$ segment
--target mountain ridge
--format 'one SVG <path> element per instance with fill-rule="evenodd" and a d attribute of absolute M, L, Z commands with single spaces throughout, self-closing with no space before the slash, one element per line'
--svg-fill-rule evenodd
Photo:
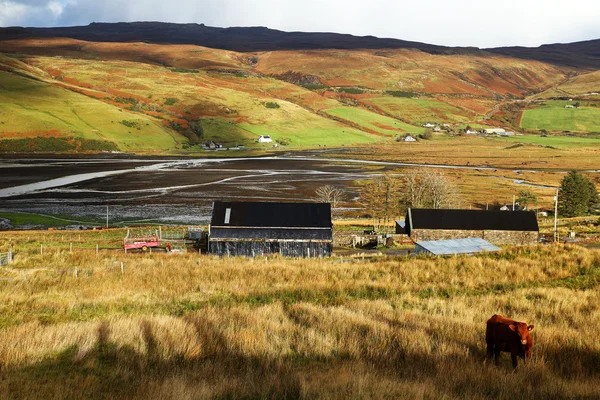
<path fill-rule="evenodd" d="M 186 24 L 155 22 L 125 22 L 113 23 L 95 22 L 85 26 L 45 28 L 12 27 L 0 28 L 0 35 L 4 40 L 15 39 L 61 37 L 100 42 L 146 42 L 162 44 L 191 44 L 218 49 L 242 52 L 273 51 L 277 50 L 358 49 L 414 49 L 433 54 L 464 54 L 468 55 L 497 54 L 518 58 L 542 61 L 556 65 L 587 69 L 600 69 L 600 39 L 579 42 L 547 44 L 537 47 L 513 46 L 481 49 L 476 47 L 451 47 L 391 38 L 379 38 L 370 35 L 364 36 L 326 32 L 287 32 L 260 26 L 250 27 L 211 27 L 203 24 L 191 23 Z"/>

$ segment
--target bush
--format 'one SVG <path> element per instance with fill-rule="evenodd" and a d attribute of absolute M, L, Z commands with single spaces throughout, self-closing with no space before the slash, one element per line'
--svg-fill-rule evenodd
<path fill-rule="evenodd" d="M 170 97 L 166 99 L 164 104 L 169 106 L 172 105 L 173 105 L 179 101 L 179 100 L 175 98 Z"/>
<path fill-rule="evenodd" d="M 286 137 L 282 138 L 280 138 L 276 140 L 276 143 L 280 144 L 278 145 L 286 146 L 290 145 L 291 141 L 291 139 Z"/>
<path fill-rule="evenodd" d="M 359 88 L 339 88 L 338 91 L 350 94 L 363 94 L 364 92 L 365 91 Z"/>
<path fill-rule="evenodd" d="M 280 108 L 280 105 L 278 103 L 274 102 L 267 102 L 266 104 L 265 102 L 265 107 L 271 109 L 276 109 Z"/>

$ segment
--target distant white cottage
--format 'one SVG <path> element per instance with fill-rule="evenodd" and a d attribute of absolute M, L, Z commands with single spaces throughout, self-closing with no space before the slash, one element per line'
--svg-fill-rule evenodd
<path fill-rule="evenodd" d="M 272 143 L 273 141 L 270 136 L 266 135 L 261 135 L 258 139 L 258 143 Z"/>
<path fill-rule="evenodd" d="M 406 135 L 402 140 L 405 142 L 416 142 L 417 140 L 417 139 L 410 135 Z"/>
<path fill-rule="evenodd" d="M 504 133 L 505 131 L 505 129 L 499 128 L 487 128 L 486 130 L 485 128 L 485 133 L 490 134 L 497 134 Z"/>
<path fill-rule="evenodd" d="M 421 125 L 426 128 L 431 128 L 435 127 L 435 125 L 430 123 L 426 123 L 426 124 Z"/>

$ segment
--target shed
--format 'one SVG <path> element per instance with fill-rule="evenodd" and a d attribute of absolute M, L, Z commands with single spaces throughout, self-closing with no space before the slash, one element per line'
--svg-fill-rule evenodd
<path fill-rule="evenodd" d="M 463 210 L 445 209 L 421 209 L 409 208 L 406 217 L 406 231 L 413 241 L 424 241 L 469 238 L 478 237 L 497 244 L 532 244 L 537 243 L 539 229 L 536 214 L 532 211 Z"/>
<path fill-rule="evenodd" d="M 397 220 L 395 222 L 395 233 L 398 234 L 406 234 L 406 223 L 405 221 Z"/>
<path fill-rule="evenodd" d="M 333 246 L 331 212 L 331 207 L 329 203 L 292 203 L 270 202 L 229 202 L 215 201 L 213 205 L 209 237 L 208 251 L 212 254 L 232 256 L 259 256 L 273 254 L 279 254 L 292 257 L 318 257 L 331 255 Z"/>
<path fill-rule="evenodd" d="M 437 240 L 438 241 L 421 241 L 416 243 L 415 254 L 449 255 L 464 254 L 474 254 L 484 252 L 492 252 L 501 251 L 498 247 L 481 238 L 465 238 L 463 239 Z"/>

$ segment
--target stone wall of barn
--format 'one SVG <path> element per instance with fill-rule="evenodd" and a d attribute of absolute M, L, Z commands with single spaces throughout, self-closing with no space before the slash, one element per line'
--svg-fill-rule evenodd
<path fill-rule="evenodd" d="M 328 257 L 332 255 L 332 242 L 303 241 L 276 241 L 254 240 L 209 240 L 208 253 L 222 256 L 240 256 L 253 257 L 279 254 L 286 257 L 302 257 L 306 258 L 321 257 Z"/>
<path fill-rule="evenodd" d="M 454 239 L 458 239 L 476 237 L 481 238 L 495 244 L 505 244 L 524 245 L 537 243 L 538 237 L 538 232 L 524 231 L 509 231 L 479 230 L 439 230 L 417 229 L 412 229 L 410 237 L 415 241 L 445 240 Z"/>

